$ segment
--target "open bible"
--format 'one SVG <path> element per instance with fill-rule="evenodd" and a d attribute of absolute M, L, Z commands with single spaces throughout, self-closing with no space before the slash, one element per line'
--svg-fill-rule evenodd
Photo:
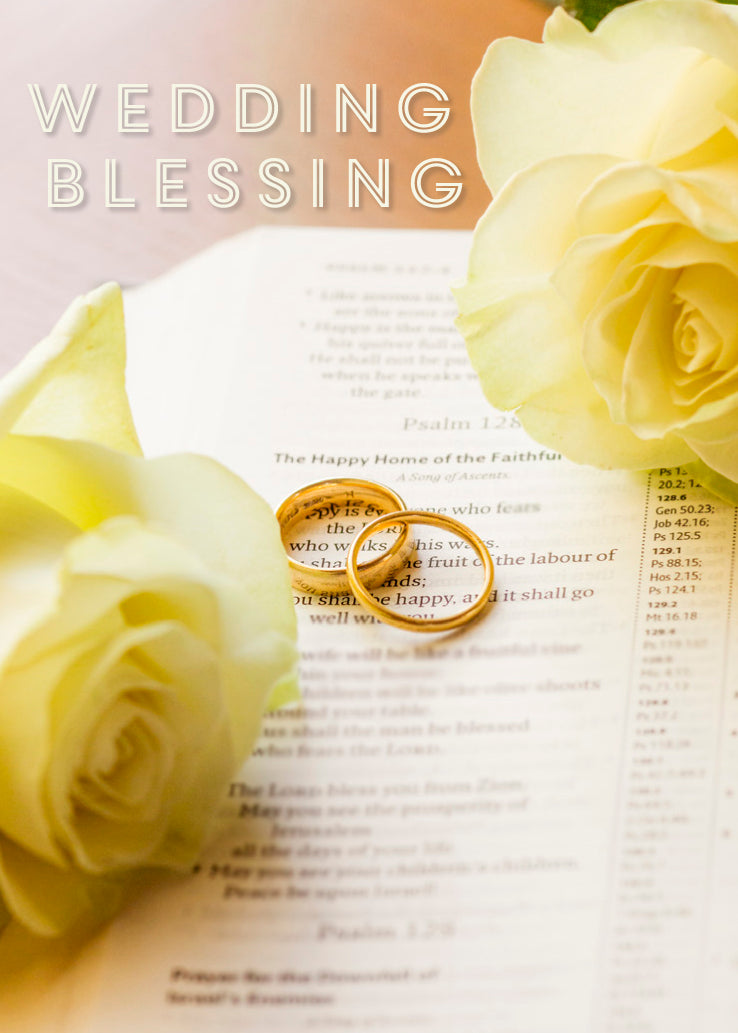
<path fill-rule="evenodd" d="M 312 1031 L 366 1030 L 494 1033 L 732 1033 L 738 1026 L 738 633 L 734 602 L 736 510 L 711 497 L 681 468 L 634 474 L 580 468 L 527 438 L 513 415 L 497 413 L 485 403 L 455 325 L 450 284 L 462 275 L 470 236 L 452 232 L 268 229 L 229 240 L 126 297 L 132 405 L 145 452 L 200 450 L 225 462 L 275 505 L 303 484 L 337 474 L 377 480 L 395 489 L 411 508 L 445 512 L 469 524 L 487 542 L 497 571 L 488 610 L 476 623 L 453 635 L 422 636 L 381 625 L 350 598 L 297 593 L 303 703 L 267 717 L 260 742 L 224 800 L 224 830 L 192 875 L 152 887 L 118 918 L 97 944 L 95 965 L 67 975 L 72 991 L 56 1022 L 59 1033 L 233 1030 Z M 465 545 L 430 535 L 384 593 L 419 613 L 459 609 L 476 576 Z M 324 566 L 345 559 L 346 539 L 294 542 L 302 561 Z"/>

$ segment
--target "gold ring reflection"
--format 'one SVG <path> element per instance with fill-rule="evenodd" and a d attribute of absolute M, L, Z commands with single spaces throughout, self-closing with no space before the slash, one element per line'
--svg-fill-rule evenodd
<path fill-rule="evenodd" d="M 331 478 L 308 485 L 296 491 L 283 501 L 276 511 L 283 543 L 287 553 L 293 588 L 312 594 L 348 592 L 350 587 L 345 565 L 327 569 L 312 566 L 294 559 L 290 553 L 291 534 L 298 525 L 309 520 L 340 516 L 341 507 L 360 505 L 379 514 L 404 510 L 405 504 L 402 498 L 390 488 L 375 482 L 352 478 Z M 396 539 L 378 556 L 358 566 L 363 581 L 369 588 L 378 586 L 404 563 L 405 558 L 412 550 L 412 540 L 407 524 Z"/>

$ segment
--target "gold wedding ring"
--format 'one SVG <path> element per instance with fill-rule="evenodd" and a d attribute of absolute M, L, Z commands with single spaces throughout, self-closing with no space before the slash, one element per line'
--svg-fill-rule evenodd
<path fill-rule="evenodd" d="M 359 525 L 364 518 L 405 509 L 405 504 L 401 497 L 388 487 L 374 482 L 351 478 L 333 478 L 307 485 L 292 494 L 282 502 L 276 512 L 282 539 L 287 554 L 293 588 L 312 594 L 350 592 L 346 566 L 342 564 L 334 568 L 325 568 L 300 562 L 291 556 L 290 537 L 296 526 L 305 521 L 330 517 Z M 407 524 L 394 541 L 378 556 L 358 566 L 362 581 L 367 587 L 377 587 L 403 564 L 413 545 Z M 355 517 L 345 515 L 357 508 L 361 510 Z"/>
<path fill-rule="evenodd" d="M 480 538 L 464 524 L 446 515 L 416 510 L 405 510 L 401 512 L 385 513 L 364 527 L 353 541 L 347 560 L 347 575 L 350 586 L 357 600 L 371 613 L 380 620 L 393 626 L 420 632 L 440 632 L 455 629 L 471 621 L 480 614 L 488 602 L 494 576 L 494 569 L 488 550 Z M 449 617 L 427 618 L 420 616 L 406 616 L 378 602 L 367 589 L 371 587 L 364 578 L 362 566 L 358 565 L 358 556 L 362 546 L 376 533 L 389 527 L 403 525 L 407 529 L 410 524 L 423 524 L 446 530 L 466 541 L 480 560 L 485 580 L 476 600 L 464 609 Z"/>

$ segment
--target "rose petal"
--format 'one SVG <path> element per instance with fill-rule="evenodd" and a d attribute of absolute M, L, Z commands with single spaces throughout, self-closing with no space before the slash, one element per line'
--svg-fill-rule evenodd
<path fill-rule="evenodd" d="M 67 929 L 83 915 L 92 912 L 102 921 L 114 906 L 121 889 L 114 879 L 91 878 L 72 868 L 55 866 L 35 857 L 0 834 L 0 892 L 14 916 L 25 926 L 40 936 L 55 936 Z"/>
<path fill-rule="evenodd" d="M 54 604 L 58 589 L 58 564 L 60 555 L 76 533 L 76 528 L 60 514 L 14 489 L 0 485 L 0 524 L 3 530 L 0 540 L 0 667 L 19 639 L 44 618 Z"/>
<path fill-rule="evenodd" d="M 733 132 L 730 108 L 735 113 L 736 89 L 736 69 L 728 67 L 719 59 L 705 57 L 678 83 L 665 106 L 651 147 L 650 160 L 660 164 L 674 163 L 680 169 L 693 167 L 695 162 L 704 166 L 706 155 L 704 151 L 705 143 L 720 136 L 722 153 L 729 149 L 735 153 L 738 145 Z"/>
<path fill-rule="evenodd" d="M 641 440 L 626 426 L 612 423 L 605 401 L 595 391 L 588 377 L 582 370 L 578 375 L 538 395 L 516 411 L 522 424 L 534 439 L 547 446 L 558 450 L 574 461 L 602 468 L 646 469 L 679 465 L 693 460 L 695 455 L 688 445 L 675 435 L 668 435 L 661 440 Z"/>
<path fill-rule="evenodd" d="M 561 158 L 534 167 L 511 181 L 484 215 L 475 232 L 466 284 L 454 290 L 461 315 L 457 324 L 467 340 L 472 363 L 479 374 L 487 397 L 497 406 L 511 409 L 546 387 L 565 378 L 580 366 L 578 328 L 572 321 L 567 307 L 550 287 L 547 277 L 576 236 L 576 202 L 581 191 L 612 164 L 610 158 L 599 156 Z M 552 208 L 549 200 L 552 195 L 561 200 Z"/>
<path fill-rule="evenodd" d="M 626 325 L 616 329 L 612 336 L 621 335 L 627 349 L 620 380 L 622 420 L 641 438 L 660 438 L 681 422 L 674 406 L 670 385 L 674 369 L 672 349 L 674 320 L 673 287 L 677 273 L 646 269 L 639 281 L 639 288 L 622 307 L 632 315 L 631 334 L 628 340 Z M 597 345 L 587 340 L 585 347 L 588 355 L 594 355 Z"/>
<path fill-rule="evenodd" d="M 88 644 L 78 640 L 67 644 L 66 648 L 41 659 L 27 670 L 17 671 L 6 669 L 3 673 L 0 697 L 0 775 L 3 791 L 0 795 L 0 830 L 36 856 L 60 866 L 68 862 L 50 828 L 43 790 L 45 774 L 51 751 L 50 717 L 47 702 L 50 686 L 54 686 L 84 650 Z"/>
<path fill-rule="evenodd" d="M 0 434 L 50 435 L 93 442 L 128 453 L 140 454 L 140 448 L 133 424 L 125 388 L 125 345 L 122 298 L 117 284 L 107 284 L 71 304 L 49 336 L 33 349 L 26 358 L 0 381 Z"/>
<path fill-rule="evenodd" d="M 718 6 L 711 0 L 648 0 L 634 7 L 627 5 L 616 8 L 600 23 L 591 37 L 605 54 L 616 60 L 649 53 L 654 50 L 680 48 L 695 48 L 724 63 L 727 67 L 738 71 L 738 13 L 731 6 Z"/>
<path fill-rule="evenodd" d="M 167 536 L 151 530 L 135 517 L 117 517 L 105 522 L 96 529 L 73 539 L 56 560 L 53 604 L 43 614 L 43 620 L 15 643 L 15 649 L 6 664 L 6 670 L 21 671 L 57 650 L 67 651 L 71 647 L 73 657 L 88 643 L 107 643 L 128 626 L 163 620 L 178 620 L 194 628 L 205 641 L 220 647 L 222 642 L 219 607 L 216 597 L 222 580 L 196 556 Z"/>
<path fill-rule="evenodd" d="M 714 440 L 700 440 L 698 436 L 692 432 L 693 428 L 689 427 L 689 433 L 685 432 L 685 441 L 691 448 L 695 455 L 720 476 L 726 478 L 731 481 L 738 482 L 738 436 L 735 432 L 735 418 L 733 415 L 732 424 L 734 433 L 730 439 L 724 441 Z"/>
<path fill-rule="evenodd" d="M 735 406 L 727 406 L 728 411 L 709 419 L 702 421 L 692 421 L 681 432 L 685 438 L 689 437 L 690 443 L 701 443 L 700 449 L 710 443 L 722 446 L 738 440 Z"/>
<path fill-rule="evenodd" d="M 732 243 L 738 240 L 738 220 L 735 196 L 728 202 L 726 179 L 729 170 L 716 167 L 713 175 L 684 174 L 666 171 L 646 164 L 632 162 L 609 169 L 585 188 L 577 203 L 577 231 L 580 238 L 600 234 L 633 234 L 644 227 L 679 223 L 693 227 L 705 238 Z"/>
<path fill-rule="evenodd" d="M 636 263 L 634 269 L 627 257 L 615 265 L 615 256 L 608 254 L 607 261 L 611 266 L 610 279 L 591 314 L 585 321 L 582 332 L 582 359 L 585 369 L 598 393 L 606 400 L 613 420 L 617 423 L 626 423 L 626 392 L 631 385 L 626 385 L 624 369 L 633 348 L 633 343 L 645 321 L 656 324 L 662 337 L 666 331 L 663 325 L 664 288 L 668 304 L 670 283 L 664 283 L 665 275 Z M 653 341 L 648 340 L 646 360 L 658 364 L 662 350 L 653 347 Z M 656 289 L 658 297 L 651 299 L 644 313 L 642 300 Z M 566 275 L 570 281 L 573 274 L 571 266 L 566 268 Z M 666 385 L 662 382 L 655 390 L 665 393 Z M 666 338 L 671 343 L 672 337 L 670 324 Z M 657 315 L 661 317 L 661 326 L 656 319 Z M 629 273 L 625 282 L 623 273 Z"/>
<path fill-rule="evenodd" d="M 732 505 L 738 505 L 738 482 L 723 477 L 700 460 L 688 465 L 687 469 L 691 476 L 697 480 L 708 490 Z"/>
<path fill-rule="evenodd" d="M 701 215 L 695 222 L 705 235 L 714 240 L 732 243 L 738 240 L 738 197 L 735 190 L 735 183 L 738 176 L 738 158 L 725 156 L 725 146 L 710 161 L 706 155 L 699 167 L 680 172 L 678 176 L 679 182 L 689 189 L 700 207 Z"/>
<path fill-rule="evenodd" d="M 504 409 L 514 409 L 553 384 L 557 384 L 571 375 L 577 364 L 573 358 L 578 340 L 577 329 L 560 297 L 544 283 L 539 290 L 514 294 L 470 316 L 460 317 L 456 323 L 466 339 L 471 363 L 479 377 L 486 397 L 494 406 Z M 526 350 L 515 345 L 516 341 L 525 341 Z"/>
<path fill-rule="evenodd" d="M 569 247 L 580 235 L 578 207 L 583 193 L 602 178 L 606 181 L 615 166 L 612 158 L 600 153 L 580 156 L 567 156 L 539 163 L 512 178 L 488 209 L 476 227 L 469 259 L 466 285 L 454 291 L 465 313 L 485 303 L 496 286 L 534 279 L 549 273 L 559 263 Z M 552 206 L 551 197 L 557 198 Z"/>
<path fill-rule="evenodd" d="M 655 0 L 652 11 L 637 10 L 635 19 L 625 6 L 616 11 L 591 35 L 583 32 L 563 10 L 557 9 L 547 23 L 544 45 L 510 38 L 493 42 L 475 78 L 472 90 L 472 107 L 479 162 L 494 195 L 513 174 L 541 160 L 569 154 L 606 153 L 628 160 L 648 157 L 661 127 L 662 114 L 671 96 L 703 61 L 697 46 L 708 41 L 716 51 L 729 52 L 732 42 L 734 67 L 738 62 L 738 27 L 729 15 L 716 18 L 713 33 L 705 33 L 705 4 L 679 0 L 688 27 L 679 34 L 678 47 L 651 46 L 675 9 L 669 0 Z M 692 42 L 683 39 L 694 23 L 701 29 Z"/>

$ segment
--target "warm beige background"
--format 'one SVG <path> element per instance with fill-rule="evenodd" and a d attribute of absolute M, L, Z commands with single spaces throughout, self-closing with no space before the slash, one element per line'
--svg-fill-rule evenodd
<path fill-rule="evenodd" d="M 155 275 L 215 240 L 258 223 L 340 225 L 471 227 L 487 205 L 488 195 L 476 167 L 468 106 L 469 83 L 490 40 L 509 33 L 539 40 L 546 9 L 534 0 L 130 0 L 115 5 L 93 0 L 16 0 L 0 14 L 3 48 L 0 136 L 5 145 L 1 160 L 0 368 L 5 368 L 45 333 L 71 297 L 109 278 L 129 285 Z M 41 132 L 26 83 L 40 82 L 48 100 L 57 82 L 68 82 L 79 94 L 86 81 L 100 84 L 85 133 L 75 136 L 64 121 L 51 136 Z M 439 156 L 453 159 L 464 172 L 465 195 L 450 209 L 428 210 L 409 194 L 409 173 L 421 159 Z M 407 85 L 426 80 L 442 86 L 451 98 L 453 117 L 443 130 L 426 136 L 409 132 L 396 117 L 397 99 Z M 197 83 L 210 89 L 219 104 L 219 118 L 203 133 L 174 136 L 170 131 L 170 83 Z M 245 136 L 233 130 L 235 83 L 263 83 L 277 92 L 283 112 L 278 123 L 266 133 Z M 394 203 L 387 211 L 368 200 L 359 211 L 346 206 L 346 157 L 356 157 L 375 169 L 378 157 L 391 158 Z M 335 83 L 344 82 L 360 97 L 366 82 L 377 82 L 380 96 L 380 132 L 372 136 L 359 127 L 344 136 L 335 134 L 333 108 Z M 87 169 L 88 197 L 84 207 L 51 211 L 47 206 L 47 158 L 74 158 Z M 155 157 L 186 157 L 189 209 L 157 211 L 153 199 Z M 124 137 L 116 132 L 117 83 L 150 83 L 149 107 L 152 132 Z M 289 208 L 271 212 L 258 201 L 257 168 L 263 158 L 277 156 L 290 162 L 295 198 Z M 242 200 L 239 207 L 219 212 L 206 201 L 208 161 L 221 155 L 238 161 Z M 136 211 L 104 209 L 104 157 L 120 159 L 121 193 L 139 198 Z M 313 83 L 317 109 L 317 130 L 310 136 L 298 132 L 299 83 Z M 327 159 L 329 206 L 321 212 L 311 208 L 311 157 Z"/>

